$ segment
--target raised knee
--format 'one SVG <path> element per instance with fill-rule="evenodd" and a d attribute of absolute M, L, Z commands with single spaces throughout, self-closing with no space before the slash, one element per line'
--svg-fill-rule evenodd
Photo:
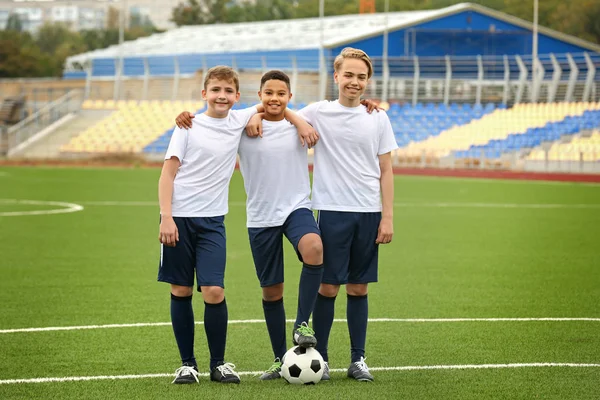
<path fill-rule="evenodd" d="M 215 304 L 221 303 L 224 299 L 224 289 L 218 286 L 201 286 L 201 290 L 204 301 L 208 303 Z"/>
<path fill-rule="evenodd" d="M 302 250 L 302 257 L 305 263 L 314 265 L 318 265 L 322 264 L 323 260 L 323 247 L 322 242 L 318 236 L 310 239 L 305 245 Z"/>

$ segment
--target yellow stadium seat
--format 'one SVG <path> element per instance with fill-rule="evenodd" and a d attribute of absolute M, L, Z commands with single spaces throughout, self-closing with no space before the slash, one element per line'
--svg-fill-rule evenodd
<path fill-rule="evenodd" d="M 93 109 L 94 107 L 94 101 L 89 99 L 86 99 L 82 104 L 82 108 L 85 109 Z"/>

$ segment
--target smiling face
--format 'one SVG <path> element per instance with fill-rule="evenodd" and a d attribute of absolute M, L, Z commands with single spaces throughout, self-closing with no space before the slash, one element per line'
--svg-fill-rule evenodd
<path fill-rule="evenodd" d="M 204 90 L 202 90 L 202 97 L 207 103 L 207 108 L 206 115 L 215 118 L 223 118 L 227 117 L 229 111 L 240 98 L 240 94 L 237 90 L 235 83 L 227 80 L 217 79 L 209 79 Z"/>
<path fill-rule="evenodd" d="M 284 113 L 288 103 L 292 96 L 289 90 L 287 83 L 281 80 L 275 79 L 265 81 L 258 94 L 265 109 L 264 119 L 272 121 L 284 120 Z"/>
<path fill-rule="evenodd" d="M 361 96 L 365 92 L 369 78 L 369 70 L 368 66 L 363 60 L 355 58 L 346 58 L 341 64 L 334 73 L 334 78 L 339 90 L 339 103 L 347 107 L 355 107 L 359 105 Z"/>

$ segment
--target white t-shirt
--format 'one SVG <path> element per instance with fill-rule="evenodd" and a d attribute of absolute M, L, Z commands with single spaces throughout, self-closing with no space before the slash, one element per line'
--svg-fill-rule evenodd
<path fill-rule="evenodd" d="M 203 114 L 197 114 L 192 120 L 192 129 L 185 129 L 175 128 L 169 146 L 165 155 L 165 159 L 169 159 L 173 156 L 177 157 L 181 163 L 174 181 L 172 204 L 172 216 L 177 217 L 208 217 L 224 215 L 228 213 L 228 192 L 229 184 L 236 162 L 236 155 L 242 133 L 249 120 L 257 111 L 256 106 L 247 109 L 230 111 L 226 118 L 213 118 Z"/>
<path fill-rule="evenodd" d="M 301 146 L 296 128 L 286 120 L 278 121 L 271 121 L 263 120 L 263 138 L 250 138 L 243 134 L 239 149 L 240 167 L 244 182 L 247 198 L 247 226 L 251 228 L 281 226 L 292 212 L 298 208 L 311 208 L 310 193 L 310 183 L 308 169 L 307 149 Z"/>
<path fill-rule="evenodd" d="M 312 196 L 312 208 L 319 210 L 358 212 L 376 212 L 381 211 L 380 169 L 378 156 L 390 152 L 398 147 L 394 135 L 388 116 L 383 110 L 369 114 L 364 106 L 352 107 L 345 107 L 337 101 L 322 101 L 307 106 L 298 113 L 319 132 L 320 139 L 315 148 Z"/>

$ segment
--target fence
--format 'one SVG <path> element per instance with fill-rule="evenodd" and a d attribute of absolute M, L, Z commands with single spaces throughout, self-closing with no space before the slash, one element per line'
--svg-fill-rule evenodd
<path fill-rule="evenodd" d="M 68 114 L 76 112 L 81 108 L 81 104 L 83 100 L 83 91 L 73 90 L 56 100 L 50 103 L 20 122 L 6 129 L 3 135 L 3 141 L 4 154 L 9 156 L 13 154 L 30 141 L 39 133 Z"/>
<path fill-rule="evenodd" d="M 410 102 L 438 102 L 501 103 L 509 106 L 524 102 L 600 101 L 600 53 L 581 53 L 581 54 L 541 55 L 534 60 L 531 56 L 522 56 L 412 57 L 373 58 L 374 74 L 367 96 L 387 101 Z M 325 98 L 336 98 L 337 92 L 332 77 L 333 56 L 325 56 L 323 65 L 327 67 L 320 70 L 318 57 L 247 55 L 243 57 L 222 55 L 218 60 L 206 56 L 188 57 L 161 57 L 160 64 L 153 58 L 124 59 L 122 65 L 118 59 L 95 60 L 84 73 L 67 72 L 66 77 L 85 77 L 86 97 L 95 99 L 134 100 L 198 100 L 201 96 L 202 75 L 217 62 L 231 65 L 239 71 L 242 77 L 242 101 L 255 101 L 258 81 L 254 77 L 270 69 L 281 69 L 291 75 L 296 102 L 309 102 Z"/>
<path fill-rule="evenodd" d="M 25 98 L 26 102 L 23 118 L 36 112 L 48 104 L 62 97 L 72 90 L 80 89 L 83 90 L 85 86 L 85 80 L 68 80 L 53 78 L 19 78 L 15 79 L 0 79 L 0 100 L 9 97 L 20 97 Z"/>

